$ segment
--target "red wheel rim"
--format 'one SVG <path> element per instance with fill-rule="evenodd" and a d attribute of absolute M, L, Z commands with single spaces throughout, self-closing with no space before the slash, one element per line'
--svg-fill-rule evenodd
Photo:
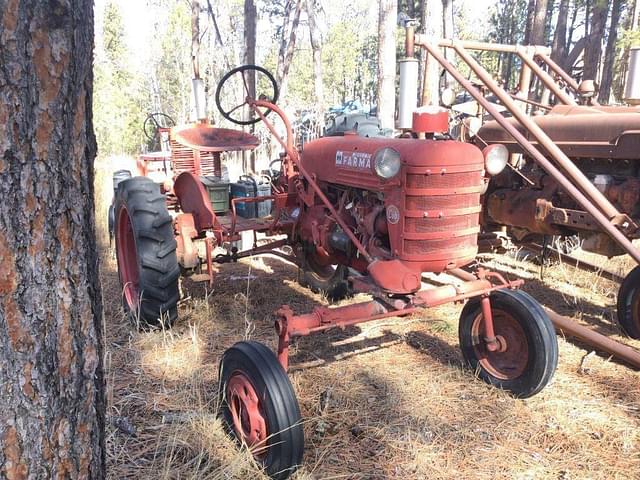
<path fill-rule="evenodd" d="M 528 364 L 529 352 L 527 337 L 519 322 L 511 315 L 501 310 L 492 309 L 492 314 L 495 334 L 498 341 L 499 347 L 495 352 L 487 349 L 486 337 L 482 313 L 477 316 L 472 325 L 472 332 L 473 347 L 476 357 L 483 369 L 496 378 L 503 380 L 512 380 L 522 376 Z"/>
<path fill-rule="evenodd" d="M 123 286 L 125 299 L 128 306 L 132 311 L 136 308 L 139 298 L 139 270 L 136 246 L 134 233 L 130 218 L 127 209 L 123 206 L 118 213 L 116 232 L 116 243 L 118 263 L 118 268 Z"/>
<path fill-rule="evenodd" d="M 266 453 L 266 443 L 268 436 L 267 426 L 260 398 L 248 378 L 242 372 L 234 372 L 231 376 L 227 384 L 226 393 L 226 397 L 234 428 L 237 437 L 253 451 L 254 456 L 259 457 Z"/>

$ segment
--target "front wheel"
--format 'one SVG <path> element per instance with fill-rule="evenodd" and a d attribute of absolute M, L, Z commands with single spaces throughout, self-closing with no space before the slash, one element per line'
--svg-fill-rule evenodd
<path fill-rule="evenodd" d="M 300 412 L 293 388 L 284 370 L 273 353 L 263 344 L 251 340 L 237 343 L 225 352 L 220 363 L 219 372 L 219 395 L 222 417 L 230 431 L 240 443 L 249 448 L 258 462 L 263 465 L 268 475 L 277 480 L 287 479 L 301 463 L 304 447 L 304 438 Z"/>
<path fill-rule="evenodd" d="M 640 339 L 640 266 L 636 266 L 627 276 L 623 281 L 618 292 L 617 307 L 617 316 L 619 324 L 628 336 L 635 339 Z"/>
<path fill-rule="evenodd" d="M 478 376 L 486 382 L 508 391 L 517 397 L 524 398 L 530 397 L 541 391 L 551 380 L 557 366 L 558 354 L 557 339 L 553 325 L 540 304 L 523 291 L 502 290 L 492 293 L 490 297 L 495 336 L 500 347 L 495 351 L 490 351 L 487 347 L 485 330 L 480 297 L 473 298 L 464 307 L 459 320 L 459 339 L 463 356 L 468 366 L 477 372 Z"/>

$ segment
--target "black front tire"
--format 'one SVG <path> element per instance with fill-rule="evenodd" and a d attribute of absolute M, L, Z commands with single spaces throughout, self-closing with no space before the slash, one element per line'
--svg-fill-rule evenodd
<path fill-rule="evenodd" d="M 626 334 L 633 339 L 640 339 L 640 266 L 636 266 L 624 279 L 619 289 L 617 301 L 617 314 L 618 322 Z"/>
<path fill-rule="evenodd" d="M 495 334 L 503 343 L 500 352 L 491 352 L 486 348 L 481 301 L 479 297 L 471 299 L 464 307 L 459 320 L 459 335 L 460 347 L 467 366 L 474 370 L 483 381 L 508 391 L 518 398 L 528 398 L 540 392 L 551 380 L 557 367 L 558 355 L 558 345 L 554 327 L 541 305 L 524 291 L 500 290 L 491 294 L 490 298 Z"/>
<path fill-rule="evenodd" d="M 257 461 L 263 465 L 267 474 L 273 478 L 279 480 L 287 479 L 302 462 L 304 447 L 304 437 L 299 406 L 292 386 L 286 373 L 271 350 L 261 343 L 252 341 L 242 341 L 226 350 L 221 360 L 219 370 L 219 384 L 220 414 L 231 434 L 242 443 L 247 443 L 246 435 L 238 431 L 234 422 L 233 405 L 238 395 L 228 387 L 241 376 L 245 390 L 252 390 L 252 395 L 259 400 L 256 411 L 264 422 L 267 431 L 260 438 L 267 438 L 256 445 L 250 445 Z M 247 420 L 248 425 L 253 424 Z"/>
<path fill-rule="evenodd" d="M 124 309 L 133 319 L 149 326 L 163 325 L 168 327 L 177 319 L 177 306 L 180 296 L 178 283 L 180 274 L 176 253 L 176 247 L 172 219 L 168 212 L 164 195 L 160 194 L 160 187 L 148 178 L 142 177 L 135 177 L 119 183 L 114 205 L 115 219 L 116 252 L 118 261 L 119 278 L 124 292 L 128 282 L 123 264 L 129 264 L 133 270 L 137 269 L 137 284 L 135 288 L 139 298 L 133 299 L 123 294 Z M 125 236 L 126 227 L 130 227 L 135 247 L 128 252 L 119 251 L 128 243 L 118 237 Z"/>
<path fill-rule="evenodd" d="M 348 273 L 348 268 L 344 265 L 339 264 L 335 265 L 323 265 L 318 260 L 315 251 L 315 246 L 311 245 L 304 245 L 300 251 L 300 268 L 298 276 L 298 280 L 301 286 L 308 288 L 315 293 L 325 295 L 329 301 L 334 302 L 347 298 L 350 294 L 349 286 L 347 281 Z"/>

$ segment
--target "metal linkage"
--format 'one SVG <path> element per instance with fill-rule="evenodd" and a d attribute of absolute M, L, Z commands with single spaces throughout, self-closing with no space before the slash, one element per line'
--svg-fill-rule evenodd
<path fill-rule="evenodd" d="M 603 230 L 640 264 L 640 252 L 616 225 L 631 231 L 637 230 L 637 225 L 626 215 L 620 213 L 611 203 L 582 173 L 577 167 L 554 143 L 539 126 L 524 113 L 518 107 L 505 91 L 491 78 L 490 74 L 469 55 L 462 44 L 456 41 L 451 42 L 456 52 L 470 67 L 480 79 L 500 100 L 507 109 L 517 120 L 537 141 L 563 170 L 561 171 L 534 145 L 505 117 L 439 52 L 437 47 L 427 42 L 425 36 L 415 34 L 415 44 L 425 49 L 476 100 L 521 146 L 576 202 L 590 214 Z"/>

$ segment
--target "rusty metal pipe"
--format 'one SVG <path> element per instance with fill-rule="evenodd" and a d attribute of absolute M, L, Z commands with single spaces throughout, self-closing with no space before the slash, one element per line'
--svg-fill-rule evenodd
<path fill-rule="evenodd" d="M 550 75 L 541 68 L 530 56 L 526 55 L 526 49 L 521 49 L 518 51 L 518 55 L 523 61 L 543 83 L 546 87 L 550 89 L 561 102 L 567 105 L 577 105 L 576 101 L 560 88 Z"/>
<path fill-rule="evenodd" d="M 518 49 L 524 48 L 522 46 L 473 41 L 466 41 L 446 39 L 443 39 L 438 42 L 438 46 L 443 47 L 449 47 L 453 48 L 456 44 L 460 45 L 464 48 L 472 50 L 479 50 L 500 52 L 509 53 L 517 53 Z M 534 54 L 550 54 L 550 48 L 543 46 L 528 46 L 532 50 Z M 416 35 L 416 44 L 419 44 L 423 40 L 419 38 L 423 35 Z"/>
<path fill-rule="evenodd" d="M 595 349 L 606 352 L 623 361 L 637 368 L 640 368 L 640 352 L 630 347 L 591 330 L 581 325 L 567 317 L 561 315 L 545 307 L 546 312 L 556 328 L 557 332 L 562 332 L 570 336 L 577 338 L 594 347 Z"/>
<path fill-rule="evenodd" d="M 537 141 L 551 156 L 564 171 L 569 178 L 577 185 L 610 220 L 621 214 L 611 203 L 584 175 L 580 170 L 545 133 L 542 129 L 517 107 L 507 93 L 496 84 L 488 73 L 458 44 L 454 44 L 454 50 L 469 66 L 481 80 L 500 100 L 511 112 L 520 124 L 526 128 Z"/>
<path fill-rule="evenodd" d="M 547 53 L 540 52 L 536 52 L 536 56 L 540 58 L 543 62 L 547 64 L 552 71 L 562 78 L 563 81 L 572 89 L 577 93 L 579 92 L 579 86 L 577 82 L 549 57 Z"/>
<path fill-rule="evenodd" d="M 610 220 L 564 175 L 539 151 L 488 101 L 482 95 L 467 79 L 463 76 L 432 46 L 424 42 L 420 35 L 416 35 L 416 45 L 421 46 L 449 72 L 455 80 L 467 90 L 478 103 L 482 105 L 485 109 L 523 148 L 575 201 L 591 214 L 604 231 L 608 233 L 622 248 L 640 264 L 640 253 L 626 236 L 611 224 Z M 513 101 L 506 95 L 506 100 L 513 110 L 519 112 L 517 108 L 513 107 Z M 533 124 L 530 119 L 525 118 L 525 127 L 529 123 Z M 502 90 L 494 86 L 495 90 L 500 91 Z M 604 198 L 599 191 L 599 195 Z"/>
<path fill-rule="evenodd" d="M 337 213 L 334 207 L 312 177 L 307 173 L 300 160 L 297 151 L 294 151 L 292 141 L 293 136 L 291 126 L 283 110 L 274 104 L 265 101 L 257 100 L 250 100 L 250 104 L 263 122 L 285 148 L 289 156 L 296 165 L 303 177 L 307 179 L 308 183 L 327 208 L 336 222 L 338 223 L 357 249 L 370 264 L 373 260 L 373 258 L 347 225 L 344 221 Z M 279 136 L 270 122 L 267 121 L 263 113 L 254 107 L 265 107 L 274 111 L 283 121 L 287 129 L 287 140 L 286 145 Z"/>

